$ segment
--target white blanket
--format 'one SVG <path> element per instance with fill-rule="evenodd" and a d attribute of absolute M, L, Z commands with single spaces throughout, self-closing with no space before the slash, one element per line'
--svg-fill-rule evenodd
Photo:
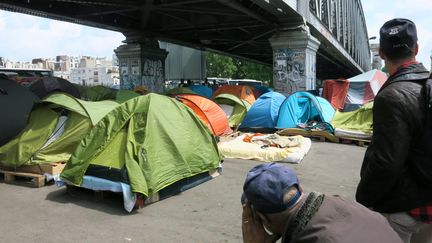
<path fill-rule="evenodd" d="M 249 159 L 267 162 L 277 162 L 300 163 L 301 161 L 310 149 L 311 145 L 311 139 L 300 136 L 294 136 L 299 143 L 295 147 L 281 148 L 263 146 L 258 144 L 245 142 L 243 140 L 247 133 L 229 141 L 221 142 L 218 145 L 220 151 L 224 157 L 229 158 Z"/>

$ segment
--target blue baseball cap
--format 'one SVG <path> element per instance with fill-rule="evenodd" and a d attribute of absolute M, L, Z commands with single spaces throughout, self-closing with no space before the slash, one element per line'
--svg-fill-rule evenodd
<path fill-rule="evenodd" d="M 287 204 L 283 199 L 285 193 L 290 187 L 295 186 L 299 189 L 299 180 L 294 170 L 286 166 L 274 163 L 259 164 L 253 168 L 248 172 L 244 183 L 242 196 L 241 200 L 243 204 L 247 201 L 250 202 L 253 207 L 260 212 L 269 214 L 281 212 L 293 206 L 301 194 L 300 189 L 297 193 Z"/>

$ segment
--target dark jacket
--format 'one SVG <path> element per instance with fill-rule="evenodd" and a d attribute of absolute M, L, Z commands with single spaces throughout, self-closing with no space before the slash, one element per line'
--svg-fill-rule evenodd
<path fill-rule="evenodd" d="M 400 69 L 388 79 L 375 97 L 373 111 L 373 135 L 371 143 L 366 152 L 361 170 L 361 179 L 356 192 L 356 198 L 358 202 L 379 212 L 390 213 L 406 211 L 432 202 L 432 158 L 428 156 L 426 146 L 431 144 L 432 139 L 424 137 L 426 125 L 426 108 L 425 81 L 429 77 L 429 73 L 422 64 L 412 64 Z"/>
<path fill-rule="evenodd" d="M 302 221 L 297 218 L 301 216 L 301 208 L 296 212 L 296 216 L 290 219 L 287 225 L 287 228 L 281 242 L 284 243 L 403 243 L 397 234 L 392 228 L 386 219 L 379 213 L 371 211 L 360 204 L 343 198 L 338 196 L 327 196 L 326 194 L 318 210 L 312 216 L 306 225 L 296 234 L 292 237 L 286 234 L 292 220 L 298 222 Z"/>

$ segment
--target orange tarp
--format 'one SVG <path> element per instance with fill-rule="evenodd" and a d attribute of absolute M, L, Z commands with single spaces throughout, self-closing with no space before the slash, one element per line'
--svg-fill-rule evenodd
<path fill-rule="evenodd" d="M 342 111 L 344 108 L 345 103 L 347 95 L 349 88 L 349 83 L 347 80 L 341 79 L 339 80 L 325 80 L 324 82 L 324 86 L 322 96 L 324 98 L 331 103 L 332 106 L 337 110 Z"/>
<path fill-rule="evenodd" d="M 204 97 L 198 95 L 188 94 L 181 94 L 176 96 L 176 98 L 192 109 L 195 113 L 200 119 L 209 129 L 216 136 L 218 136 L 231 133 L 232 131 L 229 126 L 228 120 L 223 110 L 214 102 Z"/>
<path fill-rule="evenodd" d="M 255 98 L 252 87 L 241 85 L 224 85 L 222 86 L 221 86 L 214 92 L 213 97 L 215 97 L 220 94 L 224 93 L 229 94 L 231 94 L 241 99 L 245 100 L 252 105 L 255 101 Z"/>

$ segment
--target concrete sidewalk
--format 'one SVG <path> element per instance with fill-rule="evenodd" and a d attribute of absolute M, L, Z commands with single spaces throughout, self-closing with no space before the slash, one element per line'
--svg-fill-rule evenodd
<path fill-rule="evenodd" d="M 75 195 L 69 195 L 64 188 L 58 188 L 52 185 L 41 188 L 31 188 L 0 183 L 0 242 L 165 242 L 241 242 L 241 212 L 240 197 L 245 174 L 251 168 L 261 162 L 247 160 L 227 159 L 223 162 L 224 170 L 222 175 L 181 194 L 153 204 L 129 214 L 123 208 L 121 197 L 109 197 L 96 202 L 90 193 L 79 193 Z M 353 199 L 359 178 L 359 172 L 365 148 L 352 145 L 314 142 L 310 152 L 300 164 L 291 166 L 297 170 L 303 187 L 307 190 L 321 191 L 330 194 L 338 194 Z"/>

